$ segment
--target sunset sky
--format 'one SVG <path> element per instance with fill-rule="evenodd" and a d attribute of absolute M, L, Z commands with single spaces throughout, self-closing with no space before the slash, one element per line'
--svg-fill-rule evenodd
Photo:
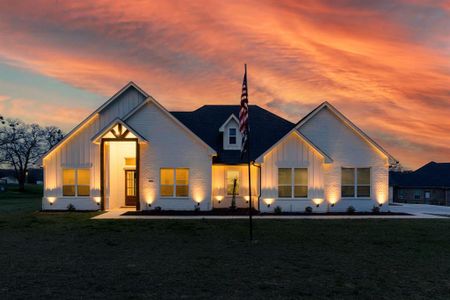
<path fill-rule="evenodd" d="M 248 64 L 249 74 L 250 101 L 295 122 L 326 99 L 330 102 L 407 167 L 415 168 L 431 160 L 441 162 L 450 161 L 450 1 L 317 1 L 268 1 L 262 0 L 232 1 L 74 1 L 0 1 L 0 114 L 46 125 L 57 125 L 68 131 L 130 80 L 135 82 L 170 110 L 192 110 L 203 104 L 239 104 L 244 62 Z"/>

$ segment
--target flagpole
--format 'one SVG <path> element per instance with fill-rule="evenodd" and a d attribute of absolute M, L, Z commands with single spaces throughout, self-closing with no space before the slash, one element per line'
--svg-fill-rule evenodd
<path fill-rule="evenodd" d="M 248 166 L 249 186 L 249 229 L 250 239 L 252 242 L 253 238 L 253 232 L 252 211 L 252 198 L 251 177 L 251 165 L 250 144 L 250 134 L 249 125 L 247 128 L 247 150 Z M 247 95 L 248 93 L 248 89 L 247 70 L 247 66 L 245 63 L 245 71 L 246 81 Z M 248 117 L 250 117 L 249 110 L 250 106 L 248 106 Z"/>

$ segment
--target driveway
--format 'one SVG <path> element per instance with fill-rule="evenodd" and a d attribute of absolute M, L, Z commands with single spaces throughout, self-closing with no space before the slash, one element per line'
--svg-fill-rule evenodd
<path fill-rule="evenodd" d="M 406 213 L 411 214 L 417 217 L 424 218 L 436 217 L 440 216 L 441 217 L 446 217 L 450 218 L 450 206 L 442 206 L 422 204 L 401 204 L 397 203 L 394 205 L 390 205 L 389 208 L 391 212 L 402 213 Z"/>

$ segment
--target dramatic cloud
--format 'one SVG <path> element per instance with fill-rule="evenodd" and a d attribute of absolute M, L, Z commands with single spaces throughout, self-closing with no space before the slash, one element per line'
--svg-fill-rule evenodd
<path fill-rule="evenodd" d="M 268 1 L 94 1 L 78 2 L 49 0 L 0 2 L 0 63 L 52 78 L 76 88 L 107 97 L 132 79 L 170 109 L 193 109 L 205 103 L 238 103 L 244 62 L 249 65 L 250 101 L 281 114 L 293 122 L 327 99 L 407 166 L 416 167 L 430 160 L 449 161 L 450 143 L 450 1 L 444 1 Z M 79 104 L 64 99 L 58 110 L 62 116 L 65 107 L 71 117 L 74 109 L 87 110 L 86 101 Z M 79 119 L 72 117 L 59 120 L 41 115 L 45 122 L 65 122 L 65 126 L 74 125 Z M 39 97 L 37 101 L 44 111 L 53 107 L 47 99 Z M 11 111 L 24 117 L 33 115 L 34 111 Z M 5 94 L 20 99 L 20 95 Z"/>

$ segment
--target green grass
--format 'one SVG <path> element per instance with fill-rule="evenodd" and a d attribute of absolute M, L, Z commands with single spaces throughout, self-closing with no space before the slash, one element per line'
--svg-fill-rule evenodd
<path fill-rule="evenodd" d="M 90 220 L 95 213 L 40 213 L 40 191 L 30 191 L 23 195 L 12 190 L 0 196 L 0 299 L 37 297 L 42 298 L 230 298 L 367 298 L 386 299 L 399 298 L 410 299 L 419 298 L 448 299 L 450 292 L 450 219 L 438 220 L 260 220 L 255 222 L 256 243 L 249 243 L 246 220 L 194 220 L 190 221 L 170 220 Z"/>

